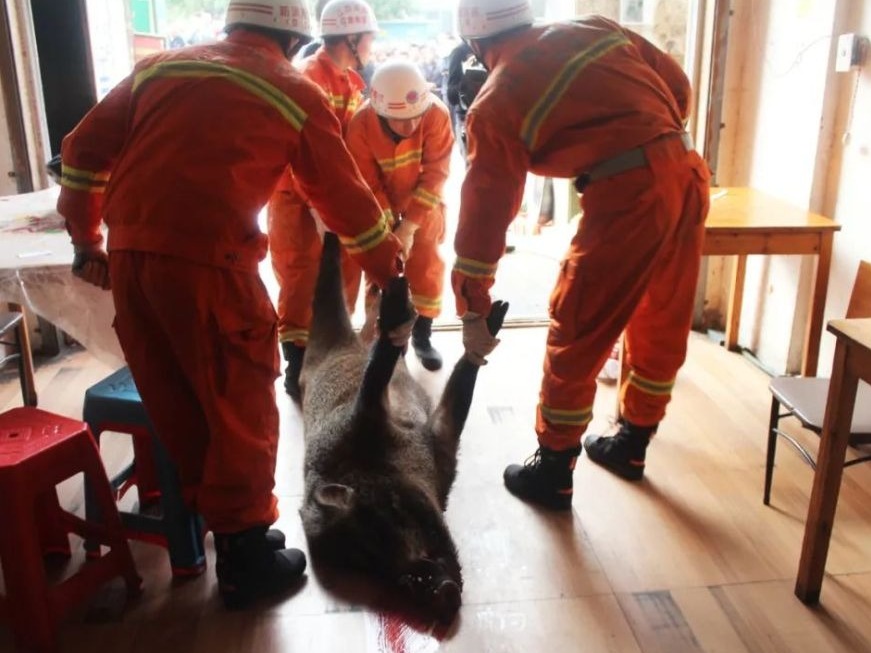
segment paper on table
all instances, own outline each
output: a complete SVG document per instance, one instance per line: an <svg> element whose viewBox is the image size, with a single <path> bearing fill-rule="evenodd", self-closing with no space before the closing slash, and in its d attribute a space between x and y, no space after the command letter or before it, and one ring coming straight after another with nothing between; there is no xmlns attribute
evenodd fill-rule
<svg viewBox="0 0 871 653"><path fill-rule="evenodd" d="M62 218L55 210L59 186L42 191L14 196L0 197L0 301L20 303L67 333L103 362L118 367L124 366L124 358L112 326L114 311L111 293L95 287L73 276L71 270L73 249Z"/></svg>

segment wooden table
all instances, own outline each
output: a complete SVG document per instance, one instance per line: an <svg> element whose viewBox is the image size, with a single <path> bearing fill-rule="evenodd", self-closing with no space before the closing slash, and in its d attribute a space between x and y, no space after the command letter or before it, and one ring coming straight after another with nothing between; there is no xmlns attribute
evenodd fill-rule
<svg viewBox="0 0 871 653"><path fill-rule="evenodd" d="M116 368L124 366L124 358L112 325L114 310L111 294L73 276L71 270L73 248L62 217L55 210L60 187L55 186L49 189L20 195L0 197L0 302L11 302L25 306L33 313L66 332L102 361Z"/></svg>
<svg viewBox="0 0 871 653"><path fill-rule="evenodd" d="M817 255L817 262L805 332L801 372L805 376L816 376L831 259L833 236L841 227L830 219L753 189L751 188L712 188L710 212L706 222L706 236L703 255L737 255L732 277L726 323L725 345L731 350L737 349L737 344L747 255Z"/></svg>
<svg viewBox="0 0 871 653"><path fill-rule="evenodd" d="M747 255L817 255L817 262L811 296L811 304L805 328L801 375L816 376L831 261L833 235L841 227L831 219L808 211L754 189L739 187L711 188L711 206L706 222L706 236L702 255L737 256L732 276L726 320L725 345L731 350L736 350L743 296ZM619 376L617 382L620 389L629 371L626 364L625 345L621 338ZM616 415L620 415L620 401L618 392Z"/></svg>
<svg viewBox="0 0 871 653"><path fill-rule="evenodd" d="M871 319L846 319L829 321L828 329L837 339L832 372L812 492L808 511L795 591L797 597L807 604L818 603L841 481L859 380L871 383Z"/></svg>

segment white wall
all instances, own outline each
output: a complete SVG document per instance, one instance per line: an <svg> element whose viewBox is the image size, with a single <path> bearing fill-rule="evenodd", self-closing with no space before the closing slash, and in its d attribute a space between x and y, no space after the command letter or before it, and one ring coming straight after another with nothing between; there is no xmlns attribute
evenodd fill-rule
<svg viewBox="0 0 871 653"><path fill-rule="evenodd" d="M835 237L833 261L825 320L844 317L859 260L871 260L871 50L866 55L865 66L859 71L838 75L838 84L831 92L841 99L834 126L834 145L828 169L823 200L824 208L843 228ZM871 6L866 2L850 2L840 30L871 36ZM820 361L820 374L829 374L834 350L834 337L827 333L823 338ZM849 140L845 143L841 140L845 132L849 132Z"/></svg>
<svg viewBox="0 0 871 653"><path fill-rule="evenodd" d="M867 153L863 159L859 152L863 138L861 123L867 123L871 115L867 73L863 73L866 96L857 101L853 143L843 157L843 179L832 181L834 154L832 137L843 112L843 76L833 72L833 56L836 37L857 19L849 14L861 4L851 0L733 0L734 12L730 32L722 138L718 170L719 185L748 185L834 218L845 225L845 231L836 236L829 310L844 302L840 284L861 255L870 256L871 239L861 215L864 192L860 169L864 160L865 187L868 183ZM795 371L799 367L813 263L812 257L750 257L739 344L753 350L763 363L778 373ZM832 356L827 349L820 361ZM722 288L713 287L708 292L722 292Z"/></svg>
<svg viewBox="0 0 871 653"><path fill-rule="evenodd" d="M14 170L12 151L4 102L0 98L0 195L10 195L17 194L17 183L15 177L10 175Z"/></svg>

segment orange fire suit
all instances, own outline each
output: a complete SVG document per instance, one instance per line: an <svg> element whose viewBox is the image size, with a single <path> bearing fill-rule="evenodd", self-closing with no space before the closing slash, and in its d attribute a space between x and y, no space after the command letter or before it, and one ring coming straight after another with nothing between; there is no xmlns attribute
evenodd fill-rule
<svg viewBox="0 0 871 653"><path fill-rule="evenodd" d="M240 28L219 43L159 53L144 60L64 138L62 188L58 204L75 246L101 246L100 218L108 225L109 268L116 313L115 328L141 396L158 434L177 465L186 498L214 531L228 533L275 522L277 502L273 492L278 430L274 385L278 372L275 313L258 273L258 262L266 255L267 241L256 220L287 164L330 227L340 233L347 249L382 283L398 272L400 243L389 231L384 214L357 171L341 137L340 126L322 93L291 67L276 42ZM323 181L324 170L343 189L341 194Z"/></svg>
<svg viewBox="0 0 871 653"><path fill-rule="evenodd" d="M622 390L622 415L633 424L652 427L663 418L677 371L685 358L709 200L709 173L705 163L680 137L689 111L690 89L686 76L672 59L638 35L602 17L590 17L581 21L529 28L492 45L484 54L491 72L467 116L469 167L463 186L452 281L460 316L468 310L487 315L490 308L489 292L505 242L504 233L520 206L527 170L542 176L576 178L584 189L581 199L583 218L565 256L550 302L550 323L536 426L540 445L556 451L576 447L591 418L597 374L624 328L631 374Z"/></svg>
<svg viewBox="0 0 871 653"><path fill-rule="evenodd" d="M295 183L293 172L289 169L282 178L268 205L268 230L272 265L279 287L277 307L279 340L306 346L312 314L312 304L322 244L305 194ZM341 70L322 47L312 56L304 60L300 67L302 74L323 89L344 133L351 118L361 102L365 82L355 70ZM342 264L345 292L349 312L353 312L360 285L360 267L343 251ZM343 193L343 188L335 183L332 187L335 193Z"/></svg>
<svg viewBox="0 0 871 653"><path fill-rule="evenodd" d="M411 136L400 139L391 134L371 105L367 102L351 120L346 137L347 144L361 172L384 210L397 219L408 220L418 225L405 268L414 306L421 316L433 318L440 314L445 264L438 251L445 235L445 208L442 198L442 189L448 177L453 138L448 109L435 97L433 103L421 118L420 124Z"/></svg>

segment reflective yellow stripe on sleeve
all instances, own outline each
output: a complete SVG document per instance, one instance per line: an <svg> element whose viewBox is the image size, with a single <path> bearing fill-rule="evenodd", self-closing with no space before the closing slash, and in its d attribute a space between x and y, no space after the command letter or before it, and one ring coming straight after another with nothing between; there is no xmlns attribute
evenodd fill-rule
<svg viewBox="0 0 871 653"><path fill-rule="evenodd" d="M340 236L340 241L350 254L366 252L376 247L387 238L389 231L386 212L382 212L377 224L355 237L344 237Z"/></svg>
<svg viewBox="0 0 871 653"><path fill-rule="evenodd" d="M421 161L422 149L416 149L405 153L395 158L376 160L383 173L392 172L399 168L409 165L419 165Z"/></svg>
<svg viewBox="0 0 871 653"><path fill-rule="evenodd" d="M328 94L330 105L337 110L343 110L347 106L349 110L353 109L357 103L353 99L349 102L347 98L340 94Z"/></svg>
<svg viewBox="0 0 871 653"><path fill-rule="evenodd" d="M267 81L243 70L212 62L186 60L188 61L170 61L158 63L137 73L134 80L133 93L137 92L146 82L156 78L191 77L221 77L243 88L275 108L297 131L301 130L307 118L305 111L278 88Z"/></svg>
<svg viewBox="0 0 871 653"><path fill-rule="evenodd" d="M61 185L75 190L81 190L93 193L103 193L111 174L107 171L93 172L75 168L62 163Z"/></svg>
<svg viewBox="0 0 871 653"><path fill-rule="evenodd" d="M552 109L559 101L577 75L587 66L616 47L629 44L629 39L621 33L614 33L601 39L570 58L555 77L547 89L525 117L521 127L521 138L530 150L536 146L539 131Z"/></svg>
<svg viewBox="0 0 871 653"><path fill-rule="evenodd" d="M414 191L412 195L414 199L429 208L435 207L441 200L439 196L422 187L418 187Z"/></svg>

